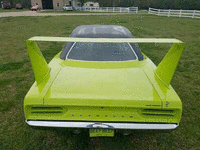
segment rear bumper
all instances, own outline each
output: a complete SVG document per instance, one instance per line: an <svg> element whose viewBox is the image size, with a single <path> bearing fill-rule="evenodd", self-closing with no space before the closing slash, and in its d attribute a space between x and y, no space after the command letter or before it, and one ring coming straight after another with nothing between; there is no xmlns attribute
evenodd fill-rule
<svg viewBox="0 0 200 150"><path fill-rule="evenodd" d="M26 123L31 126L51 127L58 127L75 128L101 128L118 129L174 129L180 125L178 124L151 124L145 123L147 124L135 123L109 123L91 122L70 122L46 121L27 121L26 119Z"/></svg>

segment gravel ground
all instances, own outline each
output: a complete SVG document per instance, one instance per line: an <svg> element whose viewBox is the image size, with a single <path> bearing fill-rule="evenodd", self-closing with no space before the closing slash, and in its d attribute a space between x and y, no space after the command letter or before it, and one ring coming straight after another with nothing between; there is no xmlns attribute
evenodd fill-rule
<svg viewBox="0 0 200 150"><path fill-rule="evenodd" d="M0 17L9 17L24 16L56 16L67 15L65 16L74 15L117 15L121 13L38 13L35 11L24 11L22 12L0 12Z"/></svg>

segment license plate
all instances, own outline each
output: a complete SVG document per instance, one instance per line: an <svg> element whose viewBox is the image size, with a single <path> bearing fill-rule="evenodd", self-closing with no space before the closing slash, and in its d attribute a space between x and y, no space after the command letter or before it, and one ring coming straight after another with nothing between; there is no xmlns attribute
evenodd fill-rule
<svg viewBox="0 0 200 150"><path fill-rule="evenodd" d="M89 129L90 137L97 137L101 136L112 137L114 136L114 130L110 129L98 129L94 128L96 129Z"/></svg>

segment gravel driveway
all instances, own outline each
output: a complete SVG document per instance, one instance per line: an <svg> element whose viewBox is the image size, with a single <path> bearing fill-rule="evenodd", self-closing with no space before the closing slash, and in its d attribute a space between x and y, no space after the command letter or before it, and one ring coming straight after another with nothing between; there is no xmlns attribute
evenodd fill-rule
<svg viewBox="0 0 200 150"><path fill-rule="evenodd" d="M10 17L21 16L59 16L66 15L64 16L75 15L116 15L121 13L38 13L35 11L24 11L22 12L0 12L0 17L8 17L12 16Z"/></svg>

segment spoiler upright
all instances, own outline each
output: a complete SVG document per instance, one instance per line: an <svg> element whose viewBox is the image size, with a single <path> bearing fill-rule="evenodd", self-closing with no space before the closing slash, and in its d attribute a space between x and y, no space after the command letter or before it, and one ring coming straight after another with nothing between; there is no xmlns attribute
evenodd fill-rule
<svg viewBox="0 0 200 150"><path fill-rule="evenodd" d="M173 43L173 44L168 52L162 60L155 71L157 75L163 82L166 86L170 86L169 85L173 76L181 55L184 49L184 43L181 41L176 39L160 38L84 38L64 37L49 37L38 36L30 38L26 42L26 44L28 52L31 62L37 84L39 84L45 77L49 72L50 71L50 67L48 65L35 41L39 41L60 42L82 42L103 43L153 43Z"/></svg>

